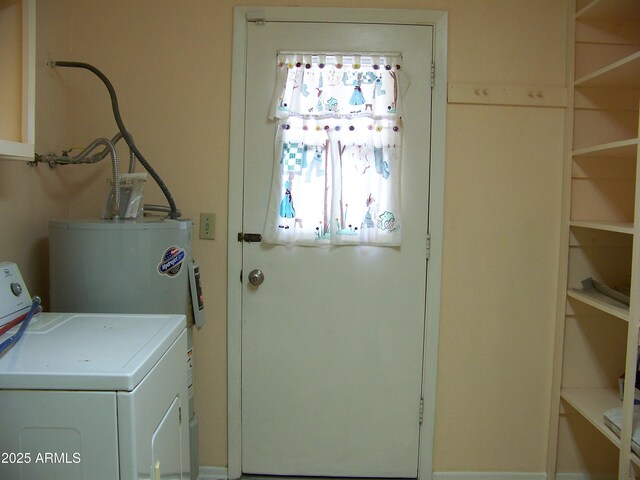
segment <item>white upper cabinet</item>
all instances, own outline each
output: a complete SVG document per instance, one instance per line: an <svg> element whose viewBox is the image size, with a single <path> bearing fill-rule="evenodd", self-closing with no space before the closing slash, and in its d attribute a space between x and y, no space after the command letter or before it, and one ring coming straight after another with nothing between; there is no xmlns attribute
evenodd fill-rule
<svg viewBox="0 0 640 480"><path fill-rule="evenodd" d="M35 91L35 0L0 0L0 86L0 155L0 159L14 159L31 161L34 157Z"/></svg>

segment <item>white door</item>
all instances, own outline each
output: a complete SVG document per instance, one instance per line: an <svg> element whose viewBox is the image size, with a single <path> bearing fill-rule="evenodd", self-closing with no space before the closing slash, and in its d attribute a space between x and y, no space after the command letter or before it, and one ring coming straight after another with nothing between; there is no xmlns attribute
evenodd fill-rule
<svg viewBox="0 0 640 480"><path fill-rule="evenodd" d="M275 124L266 120L275 80L275 59L277 50L308 52L400 52L410 84L404 97L404 123L402 180L403 230L402 244L399 248L355 246L328 248L270 246L263 243L243 243L242 341L242 472L248 474L360 477L417 477L425 315L426 249L429 184L432 26L419 26L270 22L248 24L243 225L244 233L261 233L264 225L272 175ZM257 288L246 279L254 268L264 272L264 282Z"/></svg>

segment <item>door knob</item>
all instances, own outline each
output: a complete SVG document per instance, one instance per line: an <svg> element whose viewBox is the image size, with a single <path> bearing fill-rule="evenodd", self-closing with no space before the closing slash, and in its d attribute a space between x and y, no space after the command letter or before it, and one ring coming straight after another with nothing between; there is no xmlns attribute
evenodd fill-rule
<svg viewBox="0 0 640 480"><path fill-rule="evenodd" d="M264 279L264 274L261 270L257 269L253 269L249 274L249 281L252 285L257 286L261 285L263 283Z"/></svg>

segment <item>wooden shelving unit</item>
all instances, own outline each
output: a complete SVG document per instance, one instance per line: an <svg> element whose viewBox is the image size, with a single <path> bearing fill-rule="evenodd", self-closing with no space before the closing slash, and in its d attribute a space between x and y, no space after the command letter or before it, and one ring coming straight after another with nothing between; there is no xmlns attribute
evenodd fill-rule
<svg viewBox="0 0 640 480"><path fill-rule="evenodd" d="M640 317L640 215L639 170L640 38L640 0L577 0L570 5L569 45L570 87L566 131L565 200L563 228L563 262L561 266L552 412L549 446L548 478L553 479L557 473L574 473L588 475L615 474L619 479L640 478L640 458L631 451L631 440L635 374L638 349ZM595 290L584 289L582 281L590 277L611 287L627 287L631 293L629 306ZM586 458L590 454L581 450L581 445L604 440L615 446L616 458ZM616 407L623 408L623 427L619 437L604 424L603 412ZM584 422L591 427L568 436L566 424ZM625 398L620 400L618 378L624 372ZM585 440L578 437L587 434L593 436Z"/></svg>
<svg viewBox="0 0 640 480"><path fill-rule="evenodd" d="M3 63L0 67L0 83L2 87L0 94L0 158L33 161L35 145L35 0L10 0L0 3L0 58Z"/></svg>

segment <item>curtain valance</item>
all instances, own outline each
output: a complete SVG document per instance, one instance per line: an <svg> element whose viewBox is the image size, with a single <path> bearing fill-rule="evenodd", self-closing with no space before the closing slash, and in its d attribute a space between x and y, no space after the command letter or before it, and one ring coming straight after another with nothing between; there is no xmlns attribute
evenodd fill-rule
<svg viewBox="0 0 640 480"><path fill-rule="evenodd" d="M271 117L280 119L295 116L306 118L348 118L364 116L376 119L385 118L402 118L402 110L398 77L402 74L401 57L397 55L291 54L280 53L277 58L277 71L275 91L271 109Z"/></svg>

